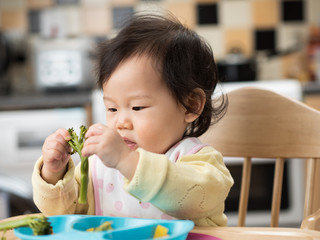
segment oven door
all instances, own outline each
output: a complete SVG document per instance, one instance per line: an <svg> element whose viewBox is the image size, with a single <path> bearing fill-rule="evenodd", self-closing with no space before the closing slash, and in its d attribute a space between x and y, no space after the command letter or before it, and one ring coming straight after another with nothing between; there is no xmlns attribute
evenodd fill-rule
<svg viewBox="0 0 320 240"><path fill-rule="evenodd" d="M247 217L246 218L246 226L270 226L270 218L272 197L275 160L273 159L252 159L252 165ZM286 227L299 227L303 217L304 189L303 184L304 180L303 161L300 159L292 159L285 161L282 193L280 212L279 226ZM237 216L240 194L241 185L242 167L243 159L237 158L225 158L225 162L233 177L235 182L225 203L225 210L228 217L228 226L236 226L238 221Z"/></svg>

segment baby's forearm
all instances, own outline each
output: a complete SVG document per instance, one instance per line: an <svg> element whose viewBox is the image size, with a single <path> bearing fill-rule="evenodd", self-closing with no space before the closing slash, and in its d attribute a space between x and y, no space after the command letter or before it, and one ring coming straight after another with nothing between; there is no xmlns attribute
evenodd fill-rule
<svg viewBox="0 0 320 240"><path fill-rule="evenodd" d="M133 177L135 173L135 171L139 161L139 153L136 151L131 151L125 159L119 163L116 167L116 169L120 171L122 174L124 176L130 181Z"/></svg>
<svg viewBox="0 0 320 240"><path fill-rule="evenodd" d="M75 168L73 161L70 159L66 167L66 172L61 179L59 179L55 185L49 183L41 176L44 169L44 173L46 170L43 165L43 158L41 157L36 163L32 176L33 194L33 198L34 202L38 208L43 214L47 215L70 214L94 214L94 203L92 185L90 180L89 184L88 195L88 205L82 205L77 204L78 194L78 186L77 182L79 181L80 171L79 167Z"/></svg>

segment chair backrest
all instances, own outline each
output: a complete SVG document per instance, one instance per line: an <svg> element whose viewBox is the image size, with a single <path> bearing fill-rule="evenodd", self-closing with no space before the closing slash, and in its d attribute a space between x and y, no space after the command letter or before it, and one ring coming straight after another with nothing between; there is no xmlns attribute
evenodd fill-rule
<svg viewBox="0 0 320 240"><path fill-rule="evenodd" d="M238 216L238 226L244 226L247 210L251 170L251 158L271 158L275 159L275 170L273 188L271 215L271 227L278 227L280 207L284 164L285 159L299 158L308 161L304 214L307 216L311 214L313 201L313 188L315 176L315 162L320 156L320 113L304 104L268 90L261 89L250 87L244 87L228 93L229 105L226 115L215 125L211 126L207 132L201 137L202 141L211 145L225 156L230 157L244 157Z"/></svg>

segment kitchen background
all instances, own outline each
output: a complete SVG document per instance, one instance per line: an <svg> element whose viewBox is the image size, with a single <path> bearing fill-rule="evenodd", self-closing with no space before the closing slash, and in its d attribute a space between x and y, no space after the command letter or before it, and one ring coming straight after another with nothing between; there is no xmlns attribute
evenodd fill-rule
<svg viewBox="0 0 320 240"><path fill-rule="evenodd" d="M123 24L124 19L130 18L135 11L171 12L185 24L196 31L208 41L212 47L219 67L221 81L226 82L245 81L266 82L271 85L280 79L297 79L305 96L310 95L310 105L320 108L320 103L314 100L314 96L318 97L320 78L320 0L314 0L127 0L0 0L0 130L4 136L0 142L0 218L35 210L31 200L31 173L34 162L41 154L41 146L45 137L60 127L80 126L82 124L90 124L101 120L100 93L95 90L93 67L93 49L98 42L114 36Z"/></svg>
<svg viewBox="0 0 320 240"><path fill-rule="evenodd" d="M34 78L32 70L33 61L32 56L35 46L58 39L62 41L75 40L89 41L93 44L82 44L89 47L94 46L94 42L114 35L121 26L124 18L130 17L135 11L146 10L159 12L168 10L174 14L184 23L206 38L212 47L217 60L225 60L230 52L240 52L246 58L258 61L256 79L264 79L295 78L305 82L316 79L315 71L311 69L315 61L315 54L314 45L320 44L320 35L319 31L320 19L320 2L316 0L177 0L150 1L146 0L46 0L0 0L0 30L9 42L13 51L11 82L13 88L28 91L34 86Z"/></svg>

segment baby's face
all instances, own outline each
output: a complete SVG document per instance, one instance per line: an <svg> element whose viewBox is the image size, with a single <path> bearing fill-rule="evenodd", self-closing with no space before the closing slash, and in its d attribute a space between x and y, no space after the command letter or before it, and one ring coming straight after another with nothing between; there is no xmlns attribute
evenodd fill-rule
<svg viewBox="0 0 320 240"><path fill-rule="evenodd" d="M158 153L164 153L182 137L187 125L186 119L186 109L176 101L167 87L164 81L162 81L160 73L155 69L151 59L145 56L130 58L120 64L103 87L104 101L107 113L107 126L111 128L116 129L131 149L135 149L139 147L151 152Z"/></svg>

